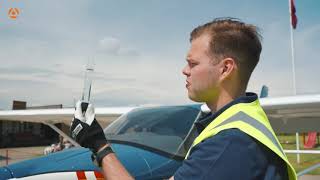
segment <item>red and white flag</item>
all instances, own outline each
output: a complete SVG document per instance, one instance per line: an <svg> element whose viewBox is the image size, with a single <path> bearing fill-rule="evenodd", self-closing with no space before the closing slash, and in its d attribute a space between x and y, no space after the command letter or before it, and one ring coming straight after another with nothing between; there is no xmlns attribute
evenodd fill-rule
<svg viewBox="0 0 320 180"><path fill-rule="evenodd" d="M296 10L294 2L294 0L290 0L290 8L291 22L293 29L296 29L297 24L298 20L296 14Z"/></svg>

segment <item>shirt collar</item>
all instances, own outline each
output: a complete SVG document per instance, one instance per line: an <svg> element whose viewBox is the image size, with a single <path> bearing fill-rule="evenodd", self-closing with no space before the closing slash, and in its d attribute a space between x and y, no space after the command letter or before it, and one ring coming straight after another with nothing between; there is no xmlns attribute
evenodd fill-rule
<svg viewBox="0 0 320 180"><path fill-rule="evenodd" d="M195 122L195 126L199 134L200 133L201 133L204 128L208 125L217 117L223 112L227 109L236 104L241 103L250 103L258 99L258 97L256 93L250 92L248 92L244 95L246 96L241 96L230 102L218 110L217 112L213 113L209 113L199 118L199 120Z"/></svg>

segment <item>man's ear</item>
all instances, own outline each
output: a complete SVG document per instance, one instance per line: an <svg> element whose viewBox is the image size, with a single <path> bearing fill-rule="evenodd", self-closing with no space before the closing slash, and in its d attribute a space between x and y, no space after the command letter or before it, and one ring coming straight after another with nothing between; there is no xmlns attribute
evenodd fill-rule
<svg viewBox="0 0 320 180"><path fill-rule="evenodd" d="M237 67L235 66L237 66L235 60L232 58L226 58L221 61L221 72L220 70L221 75L221 77L220 75L222 82L225 79L227 79L232 76L233 73Z"/></svg>

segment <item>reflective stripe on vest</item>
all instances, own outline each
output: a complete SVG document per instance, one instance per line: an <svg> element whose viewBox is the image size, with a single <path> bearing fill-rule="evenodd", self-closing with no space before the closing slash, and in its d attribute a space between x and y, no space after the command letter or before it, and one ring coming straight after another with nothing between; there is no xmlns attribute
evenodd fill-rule
<svg viewBox="0 0 320 180"><path fill-rule="evenodd" d="M290 180L296 180L297 178L295 171L285 155L279 142L276 137L274 132L263 110L260 105L258 100L250 103L241 103L234 105L230 107L222 113L204 129L194 141L192 146L187 154L186 158L188 157L190 150L194 146L208 138L213 136L223 130L234 128L236 128L247 134L266 146L286 162L287 166L288 174Z"/></svg>
<svg viewBox="0 0 320 180"><path fill-rule="evenodd" d="M265 135L266 135L269 140L277 147L280 152L284 155L284 153L281 147L278 142L273 135L272 132L270 132L268 128L266 128L263 124L251 117L244 113L244 112L241 111L237 113L214 128L216 128L225 125L225 124L237 121L241 121L246 123L254 127Z"/></svg>

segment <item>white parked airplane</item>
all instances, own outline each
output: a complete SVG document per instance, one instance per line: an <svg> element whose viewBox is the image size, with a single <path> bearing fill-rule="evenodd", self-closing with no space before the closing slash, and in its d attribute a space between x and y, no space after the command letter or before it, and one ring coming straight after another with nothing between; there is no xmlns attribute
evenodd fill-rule
<svg viewBox="0 0 320 180"><path fill-rule="evenodd" d="M269 98L269 97L260 99L260 103L266 112L274 129L278 133L291 133L300 132L319 131L320 127L319 119L320 117L320 94L316 95L305 95L282 97ZM54 125L56 123L64 123L68 125L70 124L73 117L74 108L68 108L64 109L55 109L21 110L0 111L0 120L30 122L43 123L48 125L66 138L73 143L72 139L67 136ZM96 108L96 114L97 118L100 122L109 123L116 119L118 117L135 108L136 107L117 108L111 107L109 108ZM320 164L317 164L297 174L301 175L320 166ZM75 175L75 171L69 174ZM206 109L200 108L204 111L208 111Z"/></svg>

